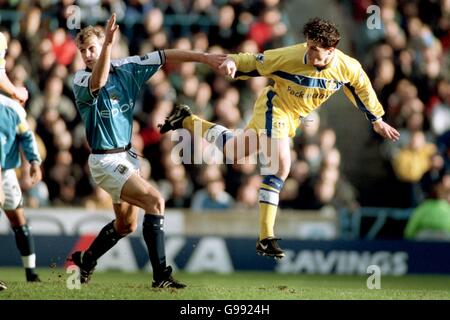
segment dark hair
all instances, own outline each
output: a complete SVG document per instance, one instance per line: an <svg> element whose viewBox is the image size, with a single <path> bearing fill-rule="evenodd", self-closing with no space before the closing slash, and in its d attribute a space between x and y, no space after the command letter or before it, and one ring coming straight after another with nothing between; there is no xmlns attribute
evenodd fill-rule
<svg viewBox="0 0 450 320"><path fill-rule="evenodd" d="M341 37L339 32L334 24L326 20L317 17L310 20L304 25L303 30L304 35L307 40L311 40L318 43L321 47L325 48L336 47Z"/></svg>

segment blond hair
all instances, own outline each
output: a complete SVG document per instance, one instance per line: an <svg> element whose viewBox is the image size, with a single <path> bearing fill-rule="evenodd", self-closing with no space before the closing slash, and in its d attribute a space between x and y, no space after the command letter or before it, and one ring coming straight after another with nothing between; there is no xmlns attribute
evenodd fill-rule
<svg viewBox="0 0 450 320"><path fill-rule="evenodd" d="M78 47L80 47L86 40L92 36L96 36L99 40L104 40L105 36L104 30L103 27L99 26L88 26L84 28L77 34L76 39L77 48Z"/></svg>

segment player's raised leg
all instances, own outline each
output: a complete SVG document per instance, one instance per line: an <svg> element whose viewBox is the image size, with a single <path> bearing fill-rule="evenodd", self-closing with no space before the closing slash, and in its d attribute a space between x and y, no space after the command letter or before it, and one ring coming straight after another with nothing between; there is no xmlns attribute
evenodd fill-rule
<svg viewBox="0 0 450 320"><path fill-rule="evenodd" d="M242 159L258 150L258 134L253 130L246 129L242 134L235 136L233 134L229 129L221 125L210 122L194 115L188 105L176 105L169 116L166 119L164 123L160 125L160 132L165 133L169 131L183 128L187 130L192 134L197 134L204 138L209 142L215 144L219 150L223 153L228 161L235 162Z"/></svg>

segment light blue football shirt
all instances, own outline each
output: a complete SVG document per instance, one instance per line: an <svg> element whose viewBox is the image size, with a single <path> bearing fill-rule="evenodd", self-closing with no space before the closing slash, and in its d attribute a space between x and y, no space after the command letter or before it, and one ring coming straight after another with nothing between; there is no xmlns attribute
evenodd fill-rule
<svg viewBox="0 0 450 320"><path fill-rule="evenodd" d="M131 141L133 118L133 113L136 99L138 98L141 88L149 78L161 68L165 61L165 57L163 51L155 51L142 56L133 56L122 59L112 60L110 71L106 84L94 95L90 90L89 84L91 79L92 73L86 70L79 71L75 74L73 89L77 106L86 129L86 136L91 149L106 150L127 146Z"/></svg>
<svg viewBox="0 0 450 320"><path fill-rule="evenodd" d="M21 165L21 161L19 147L22 147L26 158L30 162L35 161L39 163L41 162L40 156L38 152L36 141L33 133L30 129L26 117L26 112L20 104L13 100L2 95L0 95L0 165L2 170L6 170L16 168Z"/></svg>

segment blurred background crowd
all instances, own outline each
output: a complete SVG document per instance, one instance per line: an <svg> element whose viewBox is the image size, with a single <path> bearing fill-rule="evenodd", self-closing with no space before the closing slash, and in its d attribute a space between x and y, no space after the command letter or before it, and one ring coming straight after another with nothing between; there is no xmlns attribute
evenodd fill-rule
<svg viewBox="0 0 450 320"><path fill-rule="evenodd" d="M287 0L98 0L28 1L0 0L0 30L8 37L7 72L14 83L28 87L30 97L25 107L31 124L36 133L43 161L44 179L32 189L25 173L20 176L27 206L84 206L88 208L111 208L110 196L93 184L87 164L89 151L72 92L72 81L75 71L85 68L73 40L78 30L71 28L79 14L81 27L91 24L104 24L112 12L117 12L121 33L113 52L115 58L142 54L163 48L178 48L214 52L258 52L303 41L300 28L293 28L286 7ZM379 0L336 0L337 4L351 15L356 29L340 31L344 37L351 37L352 51L347 53L359 59L367 72L386 112L386 121L401 131L401 140L396 143L384 142L374 134L372 138L376 144L386 168L391 171L389 185L395 187L396 195L388 206L405 208L416 207L427 198L450 200L450 61L448 53L450 45L450 0ZM168 208L191 208L198 212L211 209L242 208L257 208L261 178L256 164L212 165L176 164L171 157L173 143L168 135L160 136L157 126L168 114L176 102L190 105L199 116L232 129L244 128L251 115L255 99L269 81L263 77L243 81L232 81L214 73L203 65L187 63L180 65L166 65L150 79L136 105L133 145L142 157L142 175L157 186L166 199ZM354 208L366 205L361 194L342 170L341 154L336 145L336 131L322 124L319 113L313 113L304 123L293 140L291 172L280 195L280 207L293 209ZM368 29L366 8L374 3L381 9L381 28ZM377 206L387 206L381 197ZM81 11L74 11L74 3Z"/></svg>

